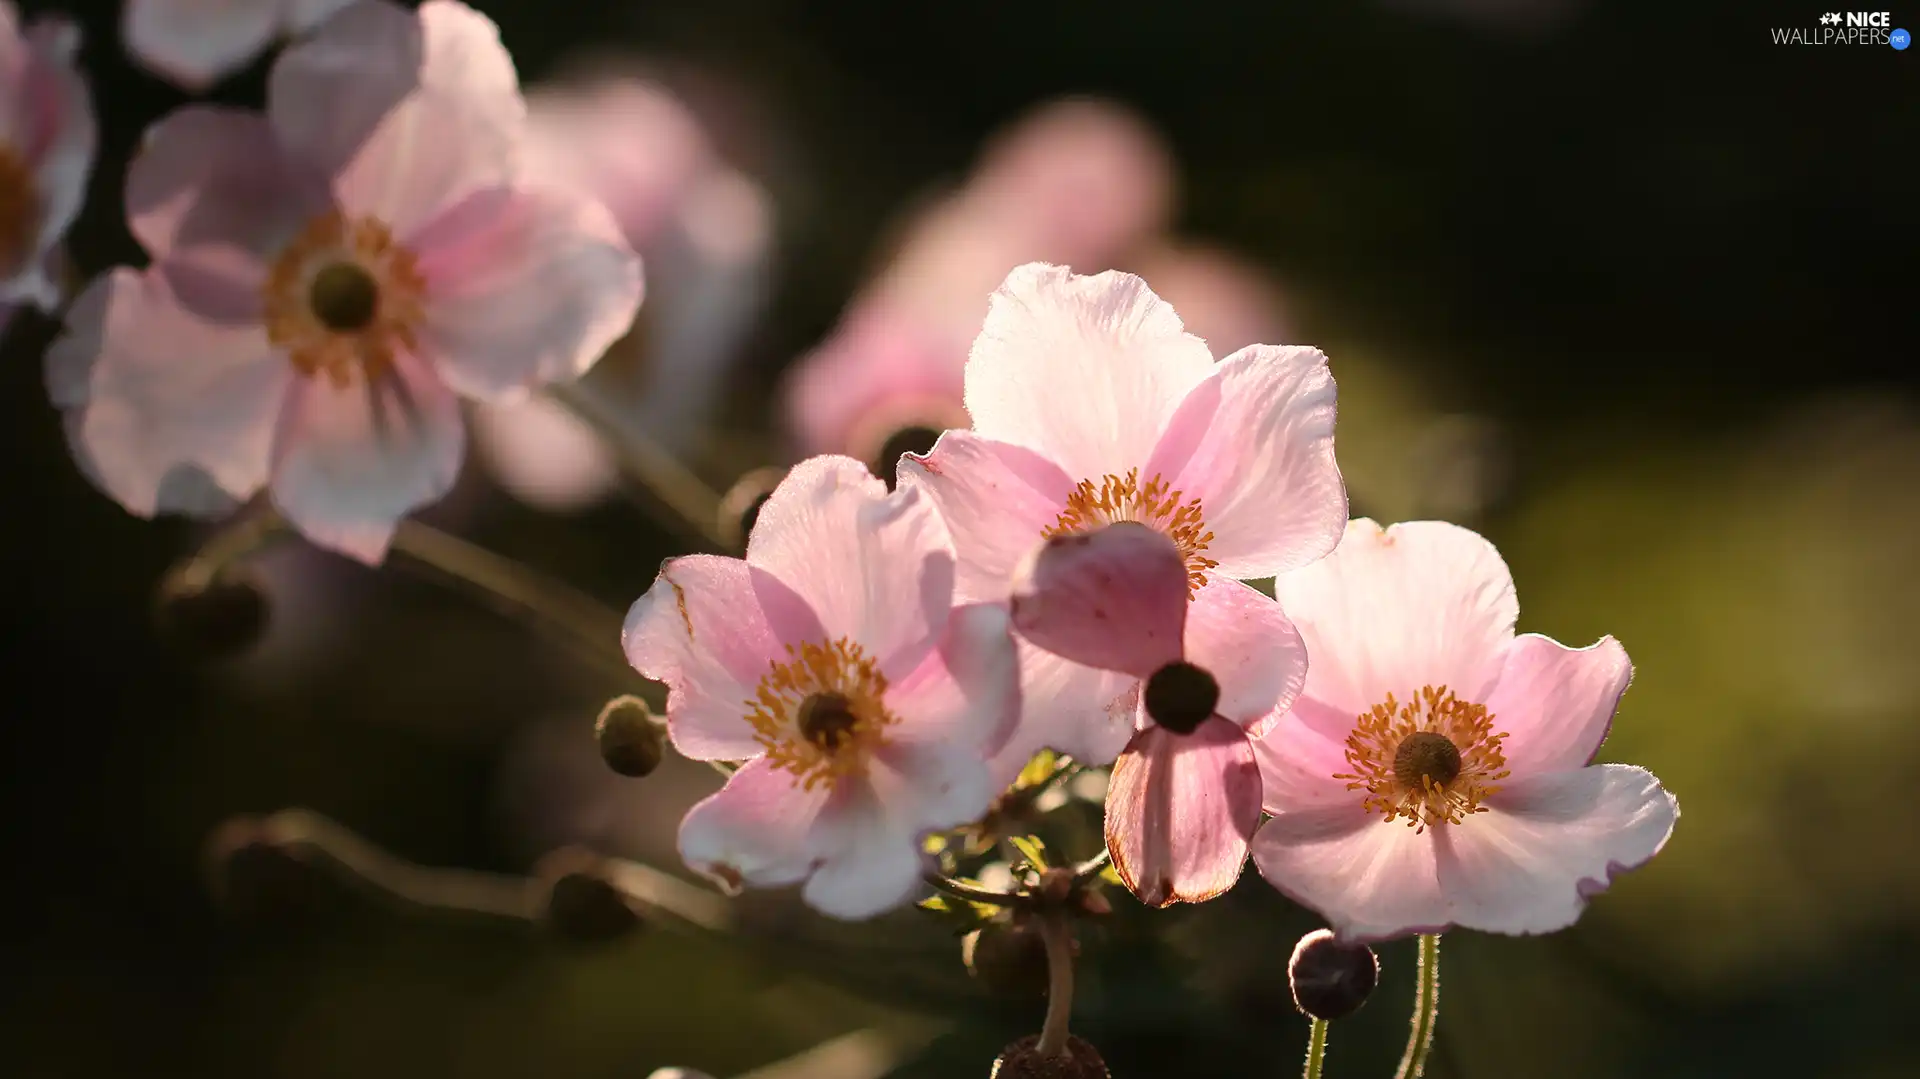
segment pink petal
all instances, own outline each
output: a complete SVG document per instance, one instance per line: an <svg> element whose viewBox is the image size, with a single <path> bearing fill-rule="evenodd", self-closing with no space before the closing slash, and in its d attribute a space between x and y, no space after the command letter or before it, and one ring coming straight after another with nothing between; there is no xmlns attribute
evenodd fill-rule
<svg viewBox="0 0 1920 1079"><path fill-rule="evenodd" d="M374 383L359 377L343 387L324 377L303 378L288 396L274 448L271 493L278 510L313 543L375 565L382 561L399 520L410 512L445 495L457 477L464 452L464 429L457 399L432 370L418 358L397 353L390 375Z"/></svg>
<svg viewBox="0 0 1920 1079"><path fill-rule="evenodd" d="M742 766L719 791L694 806L684 818L679 829L678 846L683 859L692 868L734 889L742 885L774 888L804 881L824 852L813 833L835 789L824 784L810 791L795 782L792 773L771 767L763 760L753 760Z"/></svg>
<svg viewBox="0 0 1920 1079"><path fill-rule="evenodd" d="M981 334L974 344L966 368L966 403L978 435L1028 448L1058 465L1075 482L1145 466L1161 433L1187 393L1210 373L1214 360L1203 341L1183 332L1179 317L1137 277L1114 271L1083 278L1062 267L1032 263L1016 268L992 298Z"/></svg>
<svg viewBox="0 0 1920 1079"><path fill-rule="evenodd" d="M63 370L61 392L76 400L84 383L85 410L77 435L90 471L100 486L133 513L149 517L161 508L160 490L177 466L197 466L236 499L251 496L266 480L275 425L294 378L290 364L274 352L258 327L226 326L203 321L182 307L156 274L121 269L95 283L73 307L74 327L49 363Z"/></svg>
<svg viewBox="0 0 1920 1079"><path fill-rule="evenodd" d="M895 816L873 793L857 784L843 784L821 814L810 840L822 854L822 859L803 889L803 899L825 914L848 920L867 919L904 904L920 889L925 862L921 845L924 831Z"/></svg>
<svg viewBox="0 0 1920 1079"><path fill-rule="evenodd" d="M1493 545L1468 529L1435 521L1403 523L1384 530L1364 517L1348 524L1342 542L1330 556L1276 580L1275 596L1300 631L1311 659L1303 695L1355 717L1392 693L1402 700L1425 685L1446 686L1463 700L1484 703L1498 676L1518 612L1512 578Z"/></svg>
<svg viewBox="0 0 1920 1079"><path fill-rule="evenodd" d="M1257 738L1275 724L1301 691L1308 668L1308 655L1299 633L1275 601L1245 584L1221 577L1211 577L1194 596L1187 613L1184 640L1185 659L1211 673L1221 689L1216 713L1246 728L1250 737Z"/></svg>
<svg viewBox="0 0 1920 1079"><path fill-rule="evenodd" d="M862 464L846 457L814 457L794 467L761 509L750 539L747 562L781 581L804 601L818 622L792 626L773 611L775 634L790 644L810 639L816 624L830 637L849 637L875 659L888 679L902 677L917 667L945 630L953 596L953 559L947 533L931 501L915 491L890 492Z"/></svg>
<svg viewBox="0 0 1920 1079"><path fill-rule="evenodd" d="M1187 623L1188 579L1184 558L1165 534L1138 524L1121 523L1090 533L1057 536L1038 545L1015 575L1010 601L1013 622L1023 638L1041 648L1084 665L1125 672L1142 679L1182 657L1182 637Z"/></svg>
<svg viewBox="0 0 1920 1079"><path fill-rule="evenodd" d="M87 85L72 61L80 36L74 24L61 17L38 17L23 37L11 7L0 24L0 83L8 87L0 106L0 140L12 148L32 174L34 206L27 248L10 253L18 260L0 267L0 303L30 302L49 312L56 310L64 289L52 270L56 250L82 206L97 147L97 126Z"/></svg>
<svg viewBox="0 0 1920 1079"><path fill-rule="evenodd" d="M1347 520L1346 492L1334 457L1335 388L1324 354L1315 348L1254 345L1229 357L1185 397L1155 449L1143 474L1166 476L1172 488L1201 501L1206 527L1214 534L1205 551L1224 576L1246 578L1274 576L1306 565L1335 548Z"/></svg>
<svg viewBox="0 0 1920 1079"><path fill-rule="evenodd" d="M786 659L782 643L774 632L759 597L763 590L791 597L780 584L738 559L692 554L667 561L651 588L628 610L621 641L628 660L641 675L665 682L669 689L666 713L672 742L683 755L698 760L742 760L764 752L747 717L747 704L772 664Z"/></svg>
<svg viewBox="0 0 1920 1079"><path fill-rule="evenodd" d="M1663 848L1679 816L1677 802L1645 769L1611 764L1539 775L1509 784L1487 802L1493 809L1435 831L1440 883L1456 908L1451 920L1464 927L1510 934L1550 932L1570 925L1579 917L1589 897L1606 890L1615 875L1646 863Z"/></svg>
<svg viewBox="0 0 1920 1079"><path fill-rule="evenodd" d="M270 75L267 113L282 143L321 174L334 177L334 195L349 212L376 217L403 237L476 190L505 185L513 177L525 112L511 62L491 21L463 5L436 0L422 5L417 15L390 3L360 3L343 11L311 36L283 52Z"/></svg>
<svg viewBox="0 0 1920 1079"><path fill-rule="evenodd" d="M130 229L156 262L193 265L193 277L213 276L235 292L257 293L265 276L265 262L313 216L329 208L326 185L287 159L266 120L255 112L212 106L191 106L172 113L149 128L128 172L125 201Z"/></svg>
<svg viewBox="0 0 1920 1079"><path fill-rule="evenodd" d="M1139 680L1132 675L1077 664L1016 638L1016 652L1021 671L1022 715L1005 749L994 755L993 770L996 777L1010 783L1034 753L1045 747L1054 749L1090 766L1102 766L1116 758L1135 731Z"/></svg>
<svg viewBox="0 0 1920 1079"><path fill-rule="evenodd" d="M1333 711L1311 698L1301 698L1254 742L1255 757L1262 773L1264 809L1275 815L1324 806L1349 806L1361 797L1348 788L1347 782L1333 777L1354 772L1345 755L1345 740L1355 727L1355 715Z"/></svg>
<svg viewBox="0 0 1920 1079"><path fill-rule="evenodd" d="M956 589L963 599L999 602L1008 596L1013 572L1059 517L1074 484L1049 461L1021 447L988 441L968 431L951 430L944 433L927 456L904 456L897 467L900 487L923 489L936 503L952 535L958 559Z"/></svg>
<svg viewBox="0 0 1920 1079"><path fill-rule="evenodd" d="M1580 768L1591 762L1605 738L1621 698L1632 679L1633 667L1623 647L1610 636L1585 648L1573 649L1538 634L1519 635L1508 650L1500 678L1486 703L1495 720L1495 729L1508 734L1502 746L1509 768L1517 775Z"/></svg>
<svg viewBox="0 0 1920 1079"><path fill-rule="evenodd" d="M490 399L517 395L536 385L582 376L631 325L642 295L640 264L603 205L563 191L492 191L477 193L413 238L429 294L422 350L434 356L447 382L465 396Z"/></svg>
<svg viewBox="0 0 1920 1079"><path fill-rule="evenodd" d="M295 34L303 34L319 26L336 13L353 4L356 0L283 0L284 20L288 31Z"/></svg>
<svg viewBox="0 0 1920 1079"><path fill-rule="evenodd" d="M280 29L281 4L275 0L209 3L204 0L126 0L120 34L129 53L144 66L190 92L202 92L218 80L248 64L264 50Z"/></svg>
<svg viewBox="0 0 1920 1079"><path fill-rule="evenodd" d="M1320 914L1343 941L1380 941L1422 932L1438 932L1454 924L1460 910L1439 882L1434 831L1418 834L1403 822L1386 823L1380 815L1363 810L1356 795L1348 804L1279 812L1259 829L1251 845L1253 861L1270 884L1293 900Z"/></svg>
<svg viewBox="0 0 1920 1079"><path fill-rule="evenodd" d="M1185 736L1151 725L1138 732L1113 767L1106 803L1106 840L1115 867L1127 888L1149 906L1160 907L1176 902L1202 902L1226 892L1238 879L1260 816L1260 779L1248 738L1238 726L1216 715Z"/></svg>
<svg viewBox="0 0 1920 1079"><path fill-rule="evenodd" d="M998 605L976 604L953 608L941 642L912 673L892 685L886 695L887 708L902 719L889 735L889 747L910 748L927 745L956 749L979 763L983 754L997 751L1011 734L1020 713L1019 668L1007 611Z"/></svg>

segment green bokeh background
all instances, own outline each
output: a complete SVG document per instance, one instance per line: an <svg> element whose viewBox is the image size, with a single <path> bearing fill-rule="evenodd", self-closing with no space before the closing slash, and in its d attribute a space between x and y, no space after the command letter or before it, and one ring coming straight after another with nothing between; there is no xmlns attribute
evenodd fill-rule
<svg viewBox="0 0 1920 1079"><path fill-rule="evenodd" d="M1170 138L1183 174L1179 230L1255 258L1287 283L1300 339L1326 347L1341 385L1340 453L1358 511L1387 520L1449 515L1494 537L1519 581L1523 628L1581 644L1611 632L1630 649L1638 673L1602 757L1651 767L1679 797L1685 814L1666 853L1616 885L1574 930L1543 939L1450 936L1436 1062L1438 1079L1767 1076L1891 1079L1915 1074L1920 950L1920 633L1920 418L1912 341L1918 56L1883 49L1774 47L1767 27L1811 25L1820 9L1733 2L1572 4L1563 18L1523 31L1374 4L752 2L563 5L485 2L532 83L585 47L635 49L720 88L739 118L729 148L777 200L780 250L772 309L748 338L724 433L700 468L718 485L770 457L770 391L781 368L830 328L899 207L962 175L984 135L1060 92L1099 92L1136 106ZM762 899L752 936L720 942L660 930L605 948L568 947L521 928L425 917L345 898L311 921L243 928L217 912L200 881L201 841L226 816L308 805L416 861L517 872L563 832L657 852L709 775L671 768L637 793L574 773L610 684L559 646L395 569L375 574L320 555L279 554L275 572L306 584L281 604L280 652L233 666L195 667L157 640L147 618L152 583L196 538L190 525L136 521L86 486L69 461L37 367L52 324L23 316L5 342L7 713L0 1073L41 1077L644 1076L669 1063L734 1075L851 1030L875 1027L903 1049L900 1075L980 1077L1002 1043L1038 1028L1038 1007L990 1001L967 981L954 943L914 912L848 933ZM1220 902L1149 916L1123 898L1114 924L1088 937L1080 1022L1122 1077L1294 1075L1305 1027L1285 1001L1286 953L1313 921L1252 878ZM564 520L515 507L474 474L433 520L626 606L676 541L627 502ZM138 257L115 209L124 162L141 128L183 99L118 58L112 4L77 4L104 119L103 161L71 251L87 272ZM1382 948L1386 979L1374 1002L1335 1031L1329 1076L1387 1074L1402 1036L1413 959L1407 943ZM263 65L220 89L222 100L258 101Z"/></svg>

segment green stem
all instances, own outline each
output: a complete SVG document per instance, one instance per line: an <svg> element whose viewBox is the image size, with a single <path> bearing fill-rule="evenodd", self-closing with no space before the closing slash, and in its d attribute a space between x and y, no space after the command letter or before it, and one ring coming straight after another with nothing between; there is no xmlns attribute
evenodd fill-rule
<svg viewBox="0 0 1920 1079"><path fill-rule="evenodd" d="M1068 1053L1069 1022L1074 988L1072 945L1072 931L1068 920L1057 912L1050 911L1041 917L1040 930L1049 967L1048 1003L1042 1030L1034 1051L1041 1058L1063 1056Z"/></svg>
<svg viewBox="0 0 1920 1079"><path fill-rule="evenodd" d="M1418 1079L1423 1075L1435 1032L1439 995L1439 934L1426 934L1419 937L1418 987L1407 1047L1395 1079Z"/></svg>
<svg viewBox="0 0 1920 1079"><path fill-rule="evenodd" d="M1321 1079L1327 1039L1328 1021L1316 1018L1311 1021L1310 1038L1303 1075L1303 1079Z"/></svg>
<svg viewBox="0 0 1920 1079"><path fill-rule="evenodd" d="M673 515L665 524L716 551L728 551L731 547L719 524L723 498L670 453L647 437L637 426L620 421L607 407L576 384L563 383L549 387L546 394L592 430L612 452L626 477L649 493L656 504Z"/></svg>

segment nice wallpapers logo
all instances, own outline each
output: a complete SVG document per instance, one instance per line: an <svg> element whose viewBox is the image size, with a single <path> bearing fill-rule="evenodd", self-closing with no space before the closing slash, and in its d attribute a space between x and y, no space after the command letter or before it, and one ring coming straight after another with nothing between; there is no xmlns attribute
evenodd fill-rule
<svg viewBox="0 0 1920 1079"><path fill-rule="evenodd" d="M1775 28L1771 30L1773 43L1785 45L1889 45L1897 51L1905 50L1911 42L1909 31L1893 27L1889 12L1829 12L1819 15L1816 26Z"/></svg>

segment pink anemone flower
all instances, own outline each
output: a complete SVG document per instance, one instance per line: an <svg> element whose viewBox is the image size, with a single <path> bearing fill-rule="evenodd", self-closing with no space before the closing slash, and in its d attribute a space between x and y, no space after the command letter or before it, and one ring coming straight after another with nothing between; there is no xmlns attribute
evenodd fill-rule
<svg viewBox="0 0 1920 1079"><path fill-rule="evenodd" d="M1113 768L1106 798L1106 842L1115 867L1127 888L1149 906L1210 900L1236 883L1261 816L1261 782L1251 742L1276 722L1306 681L1307 655L1299 635L1274 601L1238 581L1211 576L1190 597L1187 562L1171 538L1137 523L1121 522L1089 534L1059 535L1039 547L1017 573L1011 600L1012 623L1028 642L1082 663L1122 673L1134 683L1128 691L1131 736Z"/></svg>
<svg viewBox="0 0 1920 1079"><path fill-rule="evenodd" d="M126 194L132 231L154 257L137 284L116 273L91 286L104 294L80 301L61 360L74 370L48 373L79 411L73 435L84 466L110 495L141 517L166 508L161 488L183 468L198 469L235 500L266 490L281 513L314 543L377 564L401 516L448 493L461 465L466 440L458 398L515 399L541 383L579 376L630 325L641 295L640 264L604 208L583 196L525 186L515 172L523 108L511 62L492 23L462 4L430 0L416 14L382 1L356 4L280 57L271 75L267 114L190 106L155 124L130 170Z"/></svg>
<svg viewBox="0 0 1920 1079"><path fill-rule="evenodd" d="M355 0L127 0L122 12L121 35L129 54L143 66L189 92L201 91L253 61L278 38L304 35Z"/></svg>
<svg viewBox="0 0 1920 1079"><path fill-rule="evenodd" d="M1370 519L1356 519L1331 557L1277 581L1276 594L1305 639L1313 663L1294 709L1256 745L1269 820L1254 837L1253 858L1276 888L1323 915L1345 941L1373 941L1458 927L1513 934L1544 933L1569 926L1616 874L1651 860L1664 846L1679 816L1677 801L1645 769L1592 762L1633 673L1628 655L1611 636L1577 650L1535 634L1513 635L1518 609L1512 577L1493 545L1473 532L1442 522L1413 522L1382 529Z"/></svg>
<svg viewBox="0 0 1920 1079"><path fill-rule="evenodd" d="M81 208L97 150L97 127L87 86L72 62L80 41L77 28L61 18L40 18L22 35L13 3L0 0L0 308L29 303L50 311L56 308L63 294L57 272L59 243Z"/></svg>
<svg viewBox="0 0 1920 1079"><path fill-rule="evenodd" d="M678 845L688 865L730 887L804 884L803 899L825 913L850 920L871 917L906 902L921 885L924 835L978 819L995 793L986 763L1019 713L1018 682L1007 612L996 604L954 605L951 541L931 502L916 491L889 492L861 463L845 457L814 457L795 466L762 507L744 559L699 555L671 559L627 616L622 643L637 671L668 684L668 735L690 759L746 761L720 791L693 807L682 823Z"/></svg>
<svg viewBox="0 0 1920 1079"><path fill-rule="evenodd" d="M929 454L901 459L900 484L928 490L949 522L958 555L958 592L968 600L1003 601L1016 565L1045 539L1127 520L1169 536L1184 559L1193 595L1215 577L1263 578L1305 565L1334 548L1346 516L1346 494L1333 454L1335 387L1323 352L1309 347L1250 346L1217 363L1205 343L1184 331L1180 317L1136 276L1112 271L1081 277L1061 267L1030 263L1014 270L995 294L965 369L966 405L974 427L945 433ZM1023 641L1020 649L1028 720L995 767L1010 779L1033 750L1049 745L1093 766L1111 761L1134 735L1133 675L1078 663Z"/></svg>

